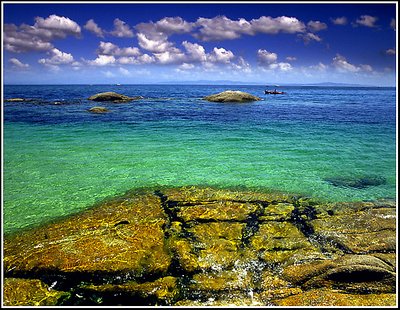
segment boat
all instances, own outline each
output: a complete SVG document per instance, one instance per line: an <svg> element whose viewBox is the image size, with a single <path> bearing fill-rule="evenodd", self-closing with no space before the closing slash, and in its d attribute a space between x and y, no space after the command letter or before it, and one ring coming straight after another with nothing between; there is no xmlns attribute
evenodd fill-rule
<svg viewBox="0 0 400 310"><path fill-rule="evenodd" d="M264 93L267 94L285 94L285 92L278 91L274 90L274 91L269 90L265 90Z"/></svg>

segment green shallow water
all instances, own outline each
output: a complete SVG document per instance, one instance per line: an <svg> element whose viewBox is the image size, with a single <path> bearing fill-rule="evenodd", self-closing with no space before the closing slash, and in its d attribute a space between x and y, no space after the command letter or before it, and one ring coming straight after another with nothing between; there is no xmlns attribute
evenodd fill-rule
<svg viewBox="0 0 400 310"><path fill-rule="evenodd" d="M367 124L363 125L315 123L308 125L308 130L304 131L304 124L286 121L246 124L242 126L199 121L195 122L162 120L132 124L100 122L89 125L83 123L54 125L50 124L4 123L4 233L12 232L27 226L35 225L82 210L101 200L133 188L166 186L203 185L227 188L242 187L258 190L270 189L318 197L330 201L347 201L395 197L395 138L390 130L379 125ZM360 189L336 187L324 181L327 176L377 175L386 177L386 184Z"/></svg>
<svg viewBox="0 0 400 310"><path fill-rule="evenodd" d="M3 231L7 233L77 212L109 197L121 194L130 189L198 185L222 188L244 188L262 191L274 190L315 197L329 201L354 201L396 197L396 89L387 88L287 87L285 96L263 96L263 86L157 85L7 85L4 98L32 98L30 102L4 102L3 141ZM85 98L102 91L114 91L130 96L142 95L144 99L125 104L101 103L112 112L99 115L88 113L87 109L96 105ZM206 95L219 92L228 89L235 89L262 96L263 100L246 104L216 104L200 99ZM375 177L386 180L384 184L362 188L334 186L325 179L341 177L360 178Z"/></svg>

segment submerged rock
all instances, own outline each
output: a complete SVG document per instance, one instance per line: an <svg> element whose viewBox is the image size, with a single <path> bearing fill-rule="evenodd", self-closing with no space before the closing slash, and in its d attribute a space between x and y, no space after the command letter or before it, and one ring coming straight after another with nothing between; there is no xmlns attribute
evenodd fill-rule
<svg viewBox="0 0 400 310"><path fill-rule="evenodd" d="M20 98L10 98L8 99L3 100L6 102L24 102L29 101L32 99Z"/></svg>
<svg viewBox="0 0 400 310"><path fill-rule="evenodd" d="M99 93L92 96L88 98L88 100L97 101L109 101L117 103L129 102L135 100L141 99L144 97L138 96L134 97L130 97L120 94L113 92L102 92L104 93Z"/></svg>
<svg viewBox="0 0 400 310"><path fill-rule="evenodd" d="M149 190L131 192L96 206L91 209L61 220L5 238L4 243L4 274L7 285L14 285L17 296L8 288L7 301L9 305L32 305L23 296L31 296L31 290L23 278L28 278L37 286L42 280L44 289L37 289L38 293L65 291L69 292L42 304L71 305L181 306L230 305L282 306L287 305L395 306L396 281L396 200L329 204L303 197L280 193L264 193L195 187Z"/></svg>
<svg viewBox="0 0 400 310"><path fill-rule="evenodd" d="M104 107L100 107L96 106L97 107L93 107L88 110L89 112L94 113L106 113L110 111L108 109Z"/></svg>
<svg viewBox="0 0 400 310"><path fill-rule="evenodd" d="M333 186L342 187L347 187L352 188L361 189L372 186L378 186L386 183L386 179L384 177L376 176L365 176L361 177L334 177L325 179L325 181L333 185Z"/></svg>
<svg viewBox="0 0 400 310"><path fill-rule="evenodd" d="M263 100L260 98L245 92L239 91L228 90L220 93L211 95L204 97L204 99L213 102L247 102Z"/></svg>

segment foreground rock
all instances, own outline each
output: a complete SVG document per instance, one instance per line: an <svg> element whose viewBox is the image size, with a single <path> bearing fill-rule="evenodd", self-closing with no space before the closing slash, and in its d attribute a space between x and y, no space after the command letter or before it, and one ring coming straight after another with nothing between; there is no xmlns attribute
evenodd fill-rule
<svg viewBox="0 0 400 310"><path fill-rule="evenodd" d="M204 99L213 102L247 102L263 100L261 98L257 97L245 92L229 90L219 93L204 97Z"/></svg>
<svg viewBox="0 0 400 310"><path fill-rule="evenodd" d="M102 101L100 102L106 101L110 101L116 103L120 103L129 102L135 100L141 99L144 97L138 96L134 97L130 97L113 92L102 92L104 93L99 93L92 96L88 98L88 100L97 101Z"/></svg>
<svg viewBox="0 0 400 310"><path fill-rule="evenodd" d="M25 296L33 300L47 300L44 304L65 305L105 305L148 306L155 305L180 306L394 306L396 302L396 206L394 199L371 202L341 203L327 204L309 198L279 193L263 193L192 187L131 192L69 218L12 236L6 237L4 243L4 264L5 282L8 286L7 305L32 305ZM49 297L46 290L55 294Z"/></svg>
<svg viewBox="0 0 400 310"><path fill-rule="evenodd" d="M102 113L106 113L110 111L107 108L103 107L99 107L95 106L97 107L93 107L88 110L89 112L94 113L100 114Z"/></svg>

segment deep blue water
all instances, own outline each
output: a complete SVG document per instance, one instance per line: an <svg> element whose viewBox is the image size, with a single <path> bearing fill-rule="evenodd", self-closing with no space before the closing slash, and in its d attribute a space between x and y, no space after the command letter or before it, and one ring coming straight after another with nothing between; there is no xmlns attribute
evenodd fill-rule
<svg viewBox="0 0 400 310"><path fill-rule="evenodd" d="M3 98L27 98L35 100L27 102L5 102L3 106L4 118L4 196L3 200L4 228L6 232L41 223L53 218L73 213L88 207L97 201L133 188L159 186L206 185L221 187L245 187L259 190L268 189L298 193L333 201L363 200L396 197L396 88L285 87L286 95L263 95L263 86L153 85L42 85L16 86L5 85ZM229 89L240 90L262 97L262 101L241 104L213 103L202 100L204 96ZM85 98L102 91L113 91L130 96L143 95L144 99L127 103L94 103ZM327 179L336 177L364 178L377 177L385 180L383 184L358 188L332 185ZM91 106L106 106L111 112L104 114L92 114L87 111Z"/></svg>

